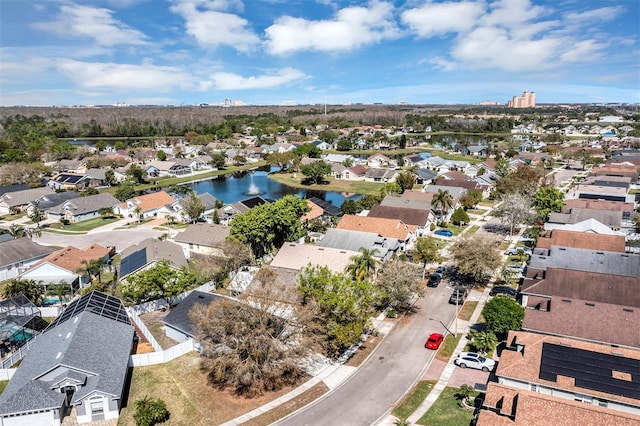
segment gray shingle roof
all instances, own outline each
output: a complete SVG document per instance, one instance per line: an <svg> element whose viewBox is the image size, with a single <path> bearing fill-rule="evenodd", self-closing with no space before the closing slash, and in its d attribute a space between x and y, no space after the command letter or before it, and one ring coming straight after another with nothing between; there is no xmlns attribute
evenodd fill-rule
<svg viewBox="0 0 640 426"><path fill-rule="evenodd" d="M48 195L56 193L55 191L48 187L39 187L41 188L36 188L13 192L5 193L0 197L0 201L5 203L9 206L16 206L25 205L39 198L44 195Z"/></svg>
<svg viewBox="0 0 640 426"><path fill-rule="evenodd" d="M214 224L198 223L189 225L183 232L176 235L174 242L196 244L204 246L213 247L225 241L230 232L231 227Z"/></svg>
<svg viewBox="0 0 640 426"><path fill-rule="evenodd" d="M583 249L552 246L548 256L534 254L530 259L528 268L535 270L545 270L550 267L582 271L597 272L603 274L609 274L620 275L630 277L636 277L640 276L640 256L627 253L609 252Z"/></svg>
<svg viewBox="0 0 640 426"><path fill-rule="evenodd" d="M152 238L144 240L138 244L129 247L122 252L120 268L120 277L121 279L148 264L154 261L167 260L174 266L178 268L182 266L186 266L187 262L183 250L179 245L169 241L162 241Z"/></svg>
<svg viewBox="0 0 640 426"><path fill-rule="evenodd" d="M395 207L400 207L410 209L427 210L428 212L431 208L431 202L427 200L420 200L418 199L404 198L390 195L386 195L380 205L382 206Z"/></svg>
<svg viewBox="0 0 640 426"><path fill-rule="evenodd" d="M60 407L64 400L64 395L51 387L54 382L60 382L62 376L67 375L76 381L79 377L78 372L87 376L86 384L73 396L72 403L76 403L90 392L98 392L120 398L123 392L134 331L133 327L128 323L117 321L88 307L97 305L86 302L96 299L119 303L124 308L118 299L96 292L92 292L73 302L66 310L73 309L75 314L67 320L57 324L55 322L33 341L32 345L4 392L0 396L0 414L7 414L47 408ZM74 309L74 304L86 303L86 309Z"/></svg>
<svg viewBox="0 0 640 426"><path fill-rule="evenodd" d="M102 193L100 194L92 195L85 197L81 197L69 200L55 207L47 210L51 212L60 214L64 213L65 209L69 209L74 215L82 214L100 210L102 208L113 208L121 202L114 197L114 196L108 193Z"/></svg>
<svg viewBox="0 0 640 426"><path fill-rule="evenodd" d="M44 257L49 254L57 250L50 247L40 245L28 238L20 238L9 241L0 243L0 267L4 267L8 265L20 262L23 262Z"/></svg>
<svg viewBox="0 0 640 426"><path fill-rule="evenodd" d="M429 220L430 210L422 210L400 207L396 207L376 205L371 208L368 216L371 217L387 218L392 219L398 219L407 224L423 227L427 224Z"/></svg>
<svg viewBox="0 0 640 426"><path fill-rule="evenodd" d="M387 238L375 233L346 230L331 228L327 230L324 237L315 243L316 246L347 250L354 252L358 252L362 247L370 250L375 249L377 250L375 257L386 259L395 251L399 249L399 240L392 238Z"/></svg>
<svg viewBox="0 0 640 426"><path fill-rule="evenodd" d="M80 196L79 194L73 191L67 191L63 192L44 195L34 202L32 204L36 205L36 201L39 209L44 210L57 206L68 200L79 198Z"/></svg>
<svg viewBox="0 0 640 426"><path fill-rule="evenodd" d="M220 296L208 293L197 291L193 291L182 301L167 314L163 320L163 323L182 332L189 337L195 337L193 324L188 314L195 305L200 304L207 306L211 303L222 299Z"/></svg>

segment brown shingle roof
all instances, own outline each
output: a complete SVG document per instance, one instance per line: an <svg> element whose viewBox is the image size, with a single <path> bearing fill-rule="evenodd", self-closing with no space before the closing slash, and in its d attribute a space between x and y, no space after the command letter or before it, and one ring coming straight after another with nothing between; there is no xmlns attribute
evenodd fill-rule
<svg viewBox="0 0 640 426"><path fill-rule="evenodd" d="M374 205L370 210L368 217L394 219L398 219L405 223L405 224L419 226L421 227L426 225L429 218L430 210L423 210L390 206Z"/></svg>
<svg viewBox="0 0 640 426"><path fill-rule="evenodd" d="M285 243L271 262L272 267L286 268L290 269L299 270L306 267L310 264L313 266L326 266L333 272L343 272L345 268L351 261L351 257L361 254L354 251L315 246L314 245L291 243Z"/></svg>
<svg viewBox="0 0 640 426"><path fill-rule="evenodd" d="M50 254L39 261L33 266L35 267L46 262L53 264L69 271L74 272L83 267L82 261L90 262L92 260L97 260L105 257L111 250L97 244L93 244L81 250L73 246L68 246Z"/></svg>
<svg viewBox="0 0 640 426"><path fill-rule="evenodd" d="M536 248L550 249L553 246L569 247L598 250L600 251L625 252L625 235L607 235L563 230L557 229L548 231L538 237Z"/></svg>
<svg viewBox="0 0 640 426"><path fill-rule="evenodd" d="M630 212L634 210L634 203L628 203L615 201L583 199L576 198L578 199L565 200L565 205L563 211L566 212L574 208L585 208L595 210L602 210Z"/></svg>
<svg viewBox="0 0 640 426"><path fill-rule="evenodd" d="M303 222L307 221L321 217L324 213L324 211L321 207L309 200L306 200L307 203L311 209L311 210L303 215L300 219Z"/></svg>
<svg viewBox="0 0 640 426"><path fill-rule="evenodd" d="M478 426L574 426L638 426L639 421L635 415L566 399L543 394L521 389L514 389L491 381L487 386L487 390L483 406L493 410L481 409L477 422ZM515 416L513 420L506 416L511 414Z"/></svg>
<svg viewBox="0 0 640 426"><path fill-rule="evenodd" d="M405 241L409 238L411 233L416 231L416 226L406 224L398 219L390 219L352 215L344 215L341 219L336 228L364 232L374 232L388 238L395 238L401 241Z"/></svg>
<svg viewBox="0 0 640 426"><path fill-rule="evenodd" d="M172 203L176 200L172 196L167 193L163 191L143 195L131 198L121 207L126 208L128 203L133 203L134 207L137 206L144 212L160 208L161 207Z"/></svg>
<svg viewBox="0 0 640 426"><path fill-rule="evenodd" d="M401 198L423 200L431 202L435 194L435 192L425 192L413 190L406 190L401 196Z"/></svg>

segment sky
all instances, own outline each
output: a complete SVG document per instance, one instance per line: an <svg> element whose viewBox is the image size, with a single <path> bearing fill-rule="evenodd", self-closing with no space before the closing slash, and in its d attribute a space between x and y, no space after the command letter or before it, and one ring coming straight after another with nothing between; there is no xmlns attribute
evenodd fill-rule
<svg viewBox="0 0 640 426"><path fill-rule="evenodd" d="M476 104L487 100L504 103L526 90L536 92L537 103L640 103L640 0L473 0L451 1L423 0L125 0L0 0L0 105L174 105L221 104L227 99L253 105L378 103L389 104Z"/></svg>

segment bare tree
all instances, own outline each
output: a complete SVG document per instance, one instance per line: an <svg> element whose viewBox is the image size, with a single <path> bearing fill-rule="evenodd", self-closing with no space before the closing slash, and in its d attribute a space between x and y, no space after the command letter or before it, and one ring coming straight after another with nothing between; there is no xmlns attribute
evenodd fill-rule
<svg viewBox="0 0 640 426"><path fill-rule="evenodd" d="M499 238L483 235L475 234L471 236L460 238L454 243L450 250L454 261L457 265L461 273L472 277L475 281L484 282L501 266L503 261L501 252L499 248L501 242Z"/></svg>
<svg viewBox="0 0 640 426"><path fill-rule="evenodd" d="M501 222L508 224L510 229L510 235L513 235L514 228L523 223L530 221L534 217L533 208L533 203L531 198L518 192L504 194L501 199L501 203L493 212L494 216L501 218Z"/></svg>
<svg viewBox="0 0 640 426"><path fill-rule="evenodd" d="M393 260L384 264L376 280L376 284L384 293L383 302L388 306L400 310L408 309L411 305L413 299L424 295L424 287L421 282L421 267L418 265L398 260Z"/></svg>

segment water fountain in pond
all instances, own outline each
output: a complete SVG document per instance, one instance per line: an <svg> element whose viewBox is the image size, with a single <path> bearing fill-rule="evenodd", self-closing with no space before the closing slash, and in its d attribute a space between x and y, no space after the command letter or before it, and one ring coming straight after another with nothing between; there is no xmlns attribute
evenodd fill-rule
<svg viewBox="0 0 640 426"><path fill-rule="evenodd" d="M257 187L253 181L253 176L251 176L251 182L246 194L249 195L260 195L264 193Z"/></svg>

